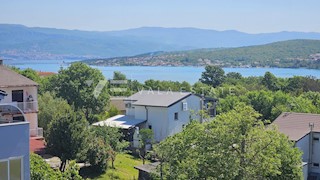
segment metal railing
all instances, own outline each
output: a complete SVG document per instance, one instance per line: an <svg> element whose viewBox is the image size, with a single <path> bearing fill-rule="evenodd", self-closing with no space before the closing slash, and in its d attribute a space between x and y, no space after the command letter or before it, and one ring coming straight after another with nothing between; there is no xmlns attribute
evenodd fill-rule
<svg viewBox="0 0 320 180"><path fill-rule="evenodd" d="M34 129L30 129L30 136L33 137L43 137L43 128L38 128L40 127Z"/></svg>
<svg viewBox="0 0 320 180"><path fill-rule="evenodd" d="M22 110L22 111L26 113L31 112L37 112L38 110L38 103L37 101L34 101L30 102L15 102L9 103L16 106Z"/></svg>

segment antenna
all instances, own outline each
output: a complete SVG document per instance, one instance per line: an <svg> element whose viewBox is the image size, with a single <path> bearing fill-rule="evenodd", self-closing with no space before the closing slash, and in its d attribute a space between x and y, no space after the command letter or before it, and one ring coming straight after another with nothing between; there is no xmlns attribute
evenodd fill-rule
<svg viewBox="0 0 320 180"><path fill-rule="evenodd" d="M314 123L312 122L310 122L309 125L310 131L312 132L314 127Z"/></svg>

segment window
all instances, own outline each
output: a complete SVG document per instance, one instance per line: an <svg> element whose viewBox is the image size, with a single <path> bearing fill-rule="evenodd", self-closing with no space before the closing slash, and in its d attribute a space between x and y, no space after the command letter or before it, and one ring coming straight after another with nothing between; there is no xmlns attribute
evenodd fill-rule
<svg viewBox="0 0 320 180"><path fill-rule="evenodd" d="M3 180L1 179L7 180L8 178L8 161L0 161L0 179Z"/></svg>
<svg viewBox="0 0 320 180"><path fill-rule="evenodd" d="M187 111L188 110L188 106L187 102L183 102L182 105L182 109L183 111Z"/></svg>
<svg viewBox="0 0 320 180"><path fill-rule="evenodd" d="M147 126L150 128L148 129L152 129L152 125Z"/></svg>
<svg viewBox="0 0 320 180"><path fill-rule="evenodd" d="M177 112L175 113L174 114L174 120L178 120L178 112Z"/></svg>
<svg viewBox="0 0 320 180"><path fill-rule="evenodd" d="M319 168L319 163L313 163L313 167L315 167Z"/></svg>
<svg viewBox="0 0 320 180"><path fill-rule="evenodd" d="M128 103L126 104L125 105L126 108L131 108L131 103Z"/></svg>
<svg viewBox="0 0 320 180"><path fill-rule="evenodd" d="M15 159L4 160L0 160L0 179L7 180L19 180L23 179L22 176L22 169L23 171L22 163L22 159L20 158L13 158Z"/></svg>
<svg viewBox="0 0 320 180"><path fill-rule="evenodd" d="M313 137L314 142L315 141L319 141L319 137Z"/></svg>

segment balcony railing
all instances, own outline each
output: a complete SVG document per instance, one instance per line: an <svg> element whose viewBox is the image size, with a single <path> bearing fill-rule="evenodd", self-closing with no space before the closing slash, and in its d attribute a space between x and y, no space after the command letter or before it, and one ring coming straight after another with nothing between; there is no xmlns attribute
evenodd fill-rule
<svg viewBox="0 0 320 180"><path fill-rule="evenodd" d="M43 128L38 128L40 127L34 129L30 129L30 136L33 137L43 137Z"/></svg>
<svg viewBox="0 0 320 180"><path fill-rule="evenodd" d="M18 107L19 108L25 113L32 112L37 112L38 110L38 103L37 101L34 101L30 102L13 102L9 104L11 104Z"/></svg>

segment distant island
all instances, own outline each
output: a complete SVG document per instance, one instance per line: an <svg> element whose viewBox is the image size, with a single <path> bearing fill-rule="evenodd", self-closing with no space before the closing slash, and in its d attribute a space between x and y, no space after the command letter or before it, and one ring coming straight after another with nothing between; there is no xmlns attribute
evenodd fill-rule
<svg viewBox="0 0 320 180"><path fill-rule="evenodd" d="M196 66L215 65L223 67L268 67L291 68L301 68L320 69L320 40L289 40L262 45L233 48L220 48L204 49L170 52L159 52L149 53L133 56L109 58L100 58L86 60L82 61L90 65L103 66Z"/></svg>

